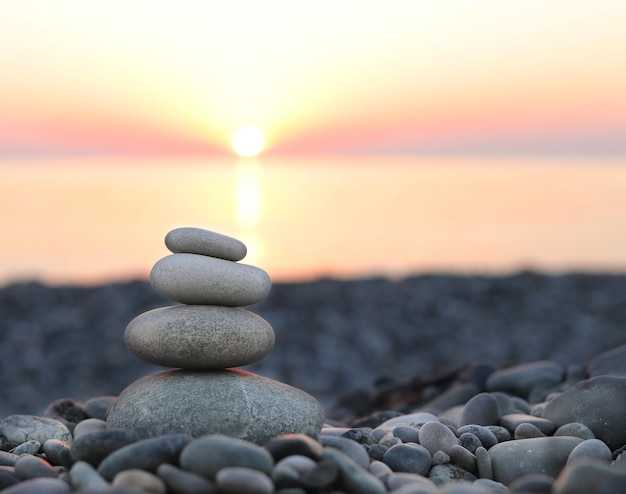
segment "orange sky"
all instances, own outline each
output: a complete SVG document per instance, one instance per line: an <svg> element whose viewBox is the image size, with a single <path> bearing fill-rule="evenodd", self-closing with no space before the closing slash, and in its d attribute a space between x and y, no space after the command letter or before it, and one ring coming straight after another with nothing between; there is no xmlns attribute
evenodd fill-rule
<svg viewBox="0 0 626 494"><path fill-rule="evenodd" d="M623 0L451 1L424 2L391 0L384 2L342 1L294 2L277 0L218 2L193 1L167 2L144 1L22 0L3 4L0 22L0 156L96 153L202 154L228 151L231 133L243 124L256 125L265 131L270 153L353 152L380 153L546 153L626 154L626 4Z"/></svg>

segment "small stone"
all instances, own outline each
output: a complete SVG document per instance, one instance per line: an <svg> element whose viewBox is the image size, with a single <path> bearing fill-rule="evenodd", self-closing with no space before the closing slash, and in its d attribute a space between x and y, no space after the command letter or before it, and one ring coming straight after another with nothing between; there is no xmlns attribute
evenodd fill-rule
<svg viewBox="0 0 626 494"><path fill-rule="evenodd" d="M38 441L30 440L23 443L18 446L10 452L19 456L25 454L36 455L39 451L42 445Z"/></svg>
<svg viewBox="0 0 626 494"><path fill-rule="evenodd" d="M591 430L585 425L578 422L571 422L573 423L568 423L561 426L552 434L555 436L569 436L578 437L584 440L591 439L595 439L595 436Z"/></svg>
<svg viewBox="0 0 626 494"><path fill-rule="evenodd" d="M137 433L131 430L119 429L107 429L82 435L76 438L71 446L70 454L74 462L84 461L95 467L97 467L103 459L113 452L123 447L139 441L141 439Z"/></svg>
<svg viewBox="0 0 626 494"><path fill-rule="evenodd" d="M377 460L372 460L368 468L368 471L377 477L380 478L392 473L391 469L388 465L381 461ZM408 474L411 475L413 474Z"/></svg>
<svg viewBox="0 0 626 494"><path fill-rule="evenodd" d="M178 305L151 310L136 317L127 325L124 337L126 345L130 351L143 360L158 365L188 369L223 369L251 364L264 358L273 348L275 339L273 330L269 323L259 316L246 310L238 308L206 305Z"/></svg>
<svg viewBox="0 0 626 494"><path fill-rule="evenodd" d="M237 466L225 467L219 470L216 475L216 484L220 492L226 494L271 494L274 490L274 485L271 479L264 473L254 469Z"/></svg>
<svg viewBox="0 0 626 494"><path fill-rule="evenodd" d="M320 442L322 446L335 448L341 451L363 468L367 469L370 462L369 456L365 448L357 442L342 437L324 436L320 436Z"/></svg>
<svg viewBox="0 0 626 494"><path fill-rule="evenodd" d="M522 439L544 437L547 435L534 425L530 423L525 422L520 424L515 428L513 436L515 440Z"/></svg>
<svg viewBox="0 0 626 494"><path fill-rule="evenodd" d="M340 451L333 448L325 448L323 453L322 460L326 459L336 465L340 471L339 482L341 486L346 492L364 494L386 494L386 488L382 481L361 467Z"/></svg>
<svg viewBox="0 0 626 494"><path fill-rule="evenodd" d="M86 462L82 461L78 461L73 465L69 471L69 476L72 486L77 490L83 491L106 488L109 485L93 466Z"/></svg>
<svg viewBox="0 0 626 494"><path fill-rule="evenodd" d="M410 443L402 443L391 447L385 452L382 461L390 467L394 472L403 472L412 473L420 475L426 475L432 464L432 455L426 448L418 444Z"/></svg>
<svg viewBox="0 0 626 494"><path fill-rule="evenodd" d="M73 431L74 426L81 421L87 419L88 417L84 410L84 406L82 402L74 399L59 399L50 404L46 409L43 414L44 417L52 418L58 420L66 425L70 431Z"/></svg>
<svg viewBox="0 0 626 494"><path fill-rule="evenodd" d="M348 429L345 433L341 434L341 437L349 439L365 446L371 445L377 442L371 434L365 430L361 429Z"/></svg>
<svg viewBox="0 0 626 494"><path fill-rule="evenodd" d="M82 421L75 426L73 433L74 440L83 435L92 432L106 430L106 421L99 419L91 418Z"/></svg>
<svg viewBox="0 0 626 494"><path fill-rule="evenodd" d="M403 472L393 472L385 479L385 483L392 493L397 493L402 491L399 490L406 486L412 486L414 490L411 490L407 487L401 492L413 492L423 494L436 494L439 492L435 484L430 480L420 475Z"/></svg>
<svg viewBox="0 0 626 494"><path fill-rule="evenodd" d="M460 445L471 453L474 453L476 449L482 445L480 440L475 434L468 432L462 433L459 438Z"/></svg>
<svg viewBox="0 0 626 494"><path fill-rule="evenodd" d="M567 458L576 445L583 441L578 438L562 436L564 437L546 437L516 440L498 444L492 447L488 452L492 462L493 474L493 479L508 485L517 478L530 474L541 473L555 477L565 465Z"/></svg>
<svg viewBox="0 0 626 494"><path fill-rule="evenodd" d="M508 429L510 431L515 431L520 424L531 424L541 431L544 434L552 434L556 428L554 424L550 420L525 414L507 414L500 418L501 425Z"/></svg>
<svg viewBox="0 0 626 494"><path fill-rule="evenodd" d="M435 452L432 456L432 464L440 464L449 463L451 460L451 456L446 453L440 450Z"/></svg>
<svg viewBox="0 0 626 494"><path fill-rule="evenodd" d="M288 456L295 455L303 455L317 461L321 458L323 450L323 446L308 435L300 433L294 433L290 434L286 434L274 437L268 440L263 446L267 449L276 461Z"/></svg>
<svg viewBox="0 0 626 494"><path fill-rule="evenodd" d="M157 475L162 478L171 494L213 494L218 493L214 483L205 478L200 475L190 472L185 471L173 465L166 463L162 463L157 469Z"/></svg>
<svg viewBox="0 0 626 494"><path fill-rule="evenodd" d="M312 459L306 456L300 455L292 455L286 457L282 459L276 464L274 468L280 464L284 465L288 465L292 468L295 469L299 476L301 476L306 473L314 469L317 463Z"/></svg>
<svg viewBox="0 0 626 494"><path fill-rule="evenodd" d="M139 469L127 469L116 474L112 482L112 486L117 486L135 488L143 492L151 494L166 494L167 488L162 479L155 475L146 471Z"/></svg>
<svg viewBox="0 0 626 494"><path fill-rule="evenodd" d="M450 458L453 463L458 466L467 471L471 472L475 472L477 469L477 464L476 457L470 452L466 449L460 445L454 445L451 449L450 454Z"/></svg>
<svg viewBox="0 0 626 494"><path fill-rule="evenodd" d="M269 452L260 446L244 440L219 434L214 434L201 437L190 442L182 451L180 455L180 465L183 469L203 476L212 480L220 469L233 466L251 468L270 475L275 462Z"/></svg>
<svg viewBox="0 0 626 494"><path fill-rule="evenodd" d="M589 439L583 441L574 448L568 457L567 464L584 459L591 458L603 461L608 464L612 461L612 453L608 446L603 442L597 439Z"/></svg>
<svg viewBox="0 0 626 494"><path fill-rule="evenodd" d="M271 287L271 281L269 275L260 268L221 259L194 254L172 254L161 259L153 267L150 274L150 280L153 287L160 295L183 304L194 305L245 306L251 305L259 302L267 296Z"/></svg>
<svg viewBox="0 0 626 494"><path fill-rule="evenodd" d="M161 463L177 463L182 450L191 440L190 436L183 434L169 434L154 438L146 439L124 446L111 453L102 460L98 467L98 471L106 480L111 481L119 472L130 469L139 469L154 473Z"/></svg>
<svg viewBox="0 0 626 494"><path fill-rule="evenodd" d="M46 477L55 478L58 476L58 472L54 469L50 463L42 458L29 454L25 454L20 456L15 465L15 474L19 479L24 480L40 477Z"/></svg>
<svg viewBox="0 0 626 494"><path fill-rule="evenodd" d="M591 359L588 365L587 370L590 377L595 377L601 375L608 375L626 377L626 344L625 344L600 354Z"/></svg>
<svg viewBox="0 0 626 494"><path fill-rule="evenodd" d="M54 465L62 466L68 469L72 466L73 462L71 455L71 444L57 439L48 439L43 445L43 451L50 462Z"/></svg>
<svg viewBox="0 0 626 494"><path fill-rule="evenodd" d="M505 428L501 426L486 426L486 429L492 433L496 438L498 443L507 441L511 440L511 435L509 431Z"/></svg>
<svg viewBox="0 0 626 494"><path fill-rule="evenodd" d="M49 439L59 439L71 443L72 441L72 435L66 426L58 420L52 418L29 415L10 415L0 422L0 434L4 436L7 441L13 442L20 444L30 440L35 440L42 444Z"/></svg>
<svg viewBox="0 0 626 494"><path fill-rule="evenodd" d="M107 426L134 430L143 437L152 437L170 433L186 433L196 437L208 434L223 434L263 444L272 437L288 433L301 432L309 428L320 430L324 419L323 408L317 400L303 391L273 380L242 370L189 371L180 369L159 372L139 379L122 391L107 417Z"/></svg>
<svg viewBox="0 0 626 494"><path fill-rule="evenodd" d="M3 451L0 451L0 466L14 466L17 461L19 458L19 456L12 453L7 452Z"/></svg>
<svg viewBox="0 0 626 494"><path fill-rule="evenodd" d="M529 494L550 494L552 491L552 486L555 478L545 474L530 474L519 478L512 482L509 486L509 488L512 493Z"/></svg>
<svg viewBox="0 0 626 494"><path fill-rule="evenodd" d="M458 440L452 431L446 426L438 422L428 422L421 427L419 433L419 443L423 446L432 454L439 450L441 450L449 454L450 451L453 446L459 444Z"/></svg>
<svg viewBox="0 0 626 494"><path fill-rule="evenodd" d="M477 462L477 468L479 477L487 479L493 479L493 468L490 455L487 450L483 447L476 448L475 454Z"/></svg>
<svg viewBox="0 0 626 494"><path fill-rule="evenodd" d="M480 440L481 445L488 449L499 442L498 437L490 430L489 426L483 426L471 424L460 427L457 431L460 440L462 443L462 436L467 433L474 435ZM506 434L506 440L510 440L510 435L506 429L501 428Z"/></svg>
<svg viewBox="0 0 626 494"><path fill-rule="evenodd" d="M499 405L497 399L489 393L480 393L472 398L464 405L458 425L461 426L470 424L483 425L494 425L498 424L500 413Z"/></svg>
<svg viewBox="0 0 626 494"><path fill-rule="evenodd" d="M563 366L553 361L546 360L544 361L537 361L497 370L490 375L487 380L487 391L501 391L508 392L523 397L527 397L534 387L548 387L555 386L561 382L564 374L564 370Z"/></svg>
<svg viewBox="0 0 626 494"><path fill-rule="evenodd" d="M165 238L165 245L172 253L189 253L215 257L232 261L240 261L246 256L247 250L246 245L234 238L204 229L191 227L181 227L168 232Z"/></svg>
<svg viewBox="0 0 626 494"><path fill-rule="evenodd" d="M568 465L560 472L553 485L553 494L615 494L624 492L624 486L626 486L626 472L612 468L604 462L596 459L589 459L582 461L578 461Z"/></svg>
<svg viewBox="0 0 626 494"><path fill-rule="evenodd" d="M389 447L379 444L375 444L368 447L368 452L370 459L375 460L382 461L385 453L388 451Z"/></svg>
<svg viewBox="0 0 626 494"><path fill-rule="evenodd" d="M543 417L551 421L558 426L573 422L579 422L589 427L596 437L602 440L612 449L617 449L626 443L626 415L623 411L623 405L626 401L626 377L598 376L580 382L568 388L555 398L548 402L544 410Z"/></svg>
<svg viewBox="0 0 626 494"><path fill-rule="evenodd" d="M83 407L85 412L90 418L97 419L106 420L106 415L109 409L115 401L117 397L107 395L103 396L94 397L84 402L84 406Z"/></svg>
<svg viewBox="0 0 626 494"><path fill-rule="evenodd" d="M66 494L70 492L70 486L65 482L56 478L42 478L41 477L27 480L14 485L3 490L1 494Z"/></svg>
<svg viewBox="0 0 626 494"><path fill-rule="evenodd" d="M401 441L405 443L409 442L418 443L419 441L419 429L414 427L406 426L395 426L392 431L393 436L398 437Z"/></svg>
<svg viewBox="0 0 626 494"><path fill-rule="evenodd" d="M472 482L477 479L473 474L453 464L445 464L441 465L437 465L433 466L428 474L428 477L435 485L440 486L444 484L467 481L468 482Z"/></svg>

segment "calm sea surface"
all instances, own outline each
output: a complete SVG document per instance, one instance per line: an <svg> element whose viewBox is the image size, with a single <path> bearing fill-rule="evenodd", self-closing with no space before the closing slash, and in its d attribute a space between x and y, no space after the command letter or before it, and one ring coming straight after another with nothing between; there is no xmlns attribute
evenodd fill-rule
<svg viewBox="0 0 626 494"><path fill-rule="evenodd" d="M495 273L527 268L550 271L581 270L626 271L626 159L520 159L300 157L273 159L181 159L75 158L63 160L0 161L0 209L1 213L0 285L16 280L37 279L48 282L89 284L147 276L154 262L168 253L162 241L166 232L178 226L199 226L235 236L247 243L250 255L243 261L266 269L275 281L306 280L325 275L344 278L377 275L396 277L431 271Z"/></svg>

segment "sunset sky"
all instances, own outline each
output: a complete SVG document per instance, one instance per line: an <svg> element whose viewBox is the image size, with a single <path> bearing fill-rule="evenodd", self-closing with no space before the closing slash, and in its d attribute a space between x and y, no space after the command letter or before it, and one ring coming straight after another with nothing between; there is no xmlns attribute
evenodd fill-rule
<svg viewBox="0 0 626 494"><path fill-rule="evenodd" d="M268 153L506 153L612 155L626 154L626 3L622 0L557 0L399 1L369 2L351 0L306 2L279 0L215 2L186 0L175 2L143 1L23 0L2 2L0 9L0 157L73 155L89 153L204 154L229 152L230 136L240 126L251 123L266 133Z"/></svg>

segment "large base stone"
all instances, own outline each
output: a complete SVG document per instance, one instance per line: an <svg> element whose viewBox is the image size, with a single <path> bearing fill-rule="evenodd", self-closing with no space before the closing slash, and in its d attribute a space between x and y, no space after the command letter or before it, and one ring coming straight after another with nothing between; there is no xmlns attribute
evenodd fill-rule
<svg viewBox="0 0 626 494"><path fill-rule="evenodd" d="M311 427L321 429L323 422L323 409L317 400L305 392L282 383L245 371L232 369L204 371L192 371L177 369L159 372L139 379L122 391L107 417L107 426L132 429L143 437L150 437L175 433L188 433L195 437L218 433L262 444L270 438L281 434L299 432Z"/></svg>

